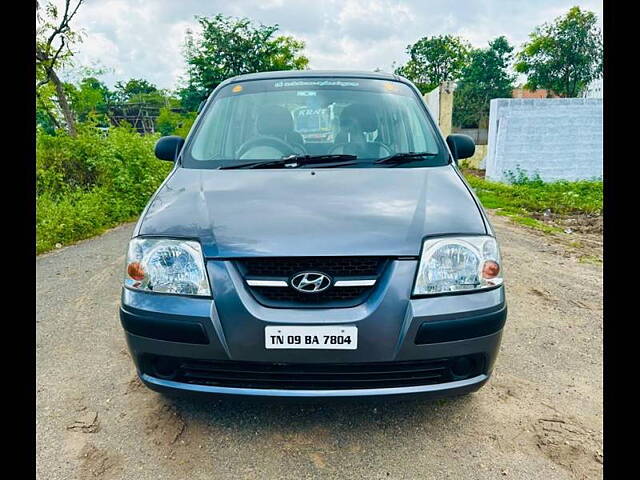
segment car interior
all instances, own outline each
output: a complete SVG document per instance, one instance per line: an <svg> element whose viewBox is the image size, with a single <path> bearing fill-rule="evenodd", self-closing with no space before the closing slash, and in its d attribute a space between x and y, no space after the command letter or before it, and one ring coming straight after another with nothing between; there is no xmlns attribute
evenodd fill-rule
<svg viewBox="0 0 640 480"><path fill-rule="evenodd" d="M305 155L344 154L355 155L360 159L378 159L398 152L417 151L433 151L437 146L433 133L416 101L406 96L373 94L369 93L334 92L306 92L310 96L296 95L292 92L274 92L221 99L213 105L213 112L204 121L192 151L194 157L201 160L226 159L274 160L291 155Z"/></svg>

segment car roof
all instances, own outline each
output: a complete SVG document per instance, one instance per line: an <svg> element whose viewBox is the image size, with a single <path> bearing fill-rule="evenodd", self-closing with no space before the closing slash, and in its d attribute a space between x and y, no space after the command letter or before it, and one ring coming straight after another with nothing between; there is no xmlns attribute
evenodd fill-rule
<svg viewBox="0 0 640 480"><path fill-rule="evenodd" d="M235 76L223 81L220 86L235 82L268 79L294 78L315 77L332 77L365 78L401 81L405 83L410 83L405 79L398 75L382 72L362 71L354 70L287 70L283 71L274 71L254 73Z"/></svg>

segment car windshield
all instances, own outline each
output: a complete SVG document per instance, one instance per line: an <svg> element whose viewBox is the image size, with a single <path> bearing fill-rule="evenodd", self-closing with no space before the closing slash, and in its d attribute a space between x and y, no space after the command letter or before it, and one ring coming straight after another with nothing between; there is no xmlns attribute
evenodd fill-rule
<svg viewBox="0 0 640 480"><path fill-rule="evenodd" d="M348 155L351 160L349 167L374 167L390 166L409 167L445 165L449 161L441 140L435 133L434 127L418 94L406 84L388 80L353 78L306 78L251 80L229 84L218 90L197 124L185 151L182 164L189 168L217 168L249 162L272 161L292 156ZM424 156L403 157L403 161L375 162L380 159L410 153L425 153Z"/></svg>

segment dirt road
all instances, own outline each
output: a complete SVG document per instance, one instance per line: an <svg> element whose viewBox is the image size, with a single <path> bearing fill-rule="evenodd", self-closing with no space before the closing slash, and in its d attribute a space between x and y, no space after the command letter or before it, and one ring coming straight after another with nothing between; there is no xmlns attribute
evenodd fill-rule
<svg viewBox="0 0 640 480"><path fill-rule="evenodd" d="M468 479L514 478L576 479L602 478L602 267L591 260L602 252L597 238L570 237L556 240L516 226L501 217L491 217L502 246L506 274L509 313L501 351L492 380L475 395L432 402L319 404L307 405L210 400L167 400L139 384L127 352L117 313L125 247L133 225L122 226L91 240L37 258L37 471L39 479L237 479L241 478ZM579 260L575 245L589 245L588 264Z"/></svg>

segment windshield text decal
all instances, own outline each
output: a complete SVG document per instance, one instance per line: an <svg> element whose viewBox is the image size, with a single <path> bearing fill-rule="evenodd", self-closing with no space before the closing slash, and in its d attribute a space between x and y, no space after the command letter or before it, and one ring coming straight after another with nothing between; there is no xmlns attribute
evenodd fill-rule
<svg viewBox="0 0 640 480"><path fill-rule="evenodd" d="M359 82L354 82L334 80L320 80L314 81L297 80L293 81L279 81L274 83L274 87L279 88L279 87L314 86L330 86L351 87L355 87L359 86Z"/></svg>

